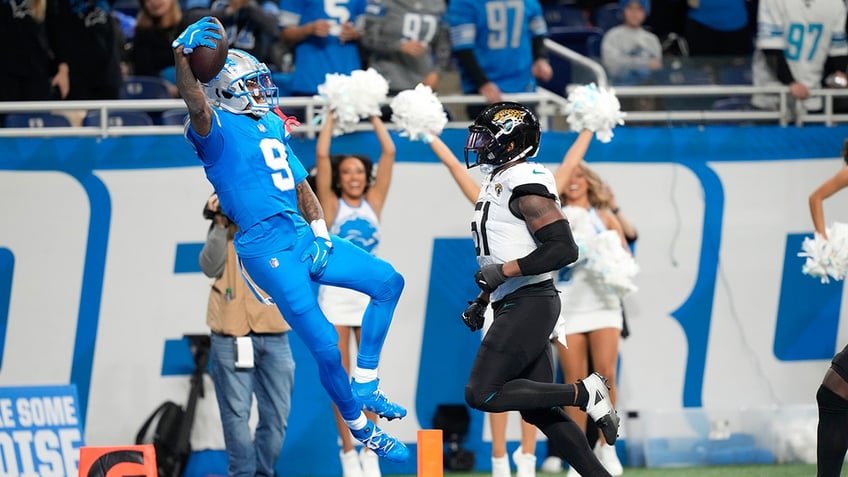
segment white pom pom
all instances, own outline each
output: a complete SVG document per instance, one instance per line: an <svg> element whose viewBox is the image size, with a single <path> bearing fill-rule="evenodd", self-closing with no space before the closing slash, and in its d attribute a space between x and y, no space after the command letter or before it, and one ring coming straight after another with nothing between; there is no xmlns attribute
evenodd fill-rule
<svg viewBox="0 0 848 477"><path fill-rule="evenodd" d="M587 264L587 268L600 274L604 283L615 293L621 297L638 290L632 279L639 273L639 268L632 256L622 246L620 237L616 231L608 230L596 235L589 248Z"/></svg>
<svg viewBox="0 0 848 477"><path fill-rule="evenodd" d="M617 125L623 125L626 113L620 111L620 104L612 89L599 88L592 82L591 84L575 88L568 96L565 111L567 115L567 120L572 130L579 131L585 129L595 132L596 137L602 142L609 142L613 136L612 129Z"/></svg>
<svg viewBox="0 0 848 477"><path fill-rule="evenodd" d="M398 125L401 130L400 136L407 136L412 140L421 140L428 143L434 134L439 136L447 122L447 117L442 104L429 86L418 84L414 89L404 90L397 94L391 102L392 116L392 121Z"/></svg>
<svg viewBox="0 0 848 477"><path fill-rule="evenodd" d="M324 117L329 111L333 112L335 120L333 134L338 135L353 131L361 119L380 114L380 103L386 100L388 92L388 83L377 71L370 68L366 71L356 70L349 75L337 74L326 74L324 83L318 86L318 98L324 102L323 108L318 117Z"/></svg>
<svg viewBox="0 0 848 477"><path fill-rule="evenodd" d="M802 267L803 273L820 279L822 283L829 283L831 278L838 281L844 279L848 273L848 224L840 223L833 223L831 227L826 229L828 239L826 240L820 235L816 233L813 238L805 238L802 244L802 251L796 255L807 258Z"/></svg>
<svg viewBox="0 0 848 477"><path fill-rule="evenodd" d="M579 259L570 266L583 265L589 270L599 275L603 283L619 296L622 297L637 290L632 279L638 274L639 268L632 256L622 247L620 238L617 232L608 230L598 233L591 222L588 210L582 207L572 206L567 206L562 209L569 222L574 238L579 250Z"/></svg>
<svg viewBox="0 0 848 477"><path fill-rule="evenodd" d="M372 68L366 70L356 70L351 73L350 92L350 99L353 104L354 109L361 118L367 118L371 116L381 116L380 103L385 102L387 98L389 88L388 81Z"/></svg>

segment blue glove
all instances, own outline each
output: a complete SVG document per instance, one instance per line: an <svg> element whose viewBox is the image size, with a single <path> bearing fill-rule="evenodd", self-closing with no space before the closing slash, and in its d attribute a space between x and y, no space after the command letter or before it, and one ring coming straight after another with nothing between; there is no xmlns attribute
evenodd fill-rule
<svg viewBox="0 0 848 477"><path fill-rule="evenodd" d="M172 43L172 48L175 49L182 45L184 54L189 54L196 48L200 46L208 47L212 49L216 49L217 45L213 40L219 40L223 37L219 33L215 33L219 30L219 25L212 21L212 16L206 16L187 27Z"/></svg>
<svg viewBox="0 0 848 477"><path fill-rule="evenodd" d="M306 250L301 257L301 261L305 261L311 259L312 263L310 267L310 275L315 278L318 278L322 276L328 263L330 253L332 252L332 243L330 239L322 237L316 237L311 247Z"/></svg>

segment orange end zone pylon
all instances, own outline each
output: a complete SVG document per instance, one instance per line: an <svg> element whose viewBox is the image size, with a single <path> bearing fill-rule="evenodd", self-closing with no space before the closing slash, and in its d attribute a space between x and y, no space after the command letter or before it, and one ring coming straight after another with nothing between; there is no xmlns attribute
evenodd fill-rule
<svg viewBox="0 0 848 477"><path fill-rule="evenodd" d="M418 431L417 436L417 477L443 477L444 472L443 453L443 431L440 429L423 429Z"/></svg>

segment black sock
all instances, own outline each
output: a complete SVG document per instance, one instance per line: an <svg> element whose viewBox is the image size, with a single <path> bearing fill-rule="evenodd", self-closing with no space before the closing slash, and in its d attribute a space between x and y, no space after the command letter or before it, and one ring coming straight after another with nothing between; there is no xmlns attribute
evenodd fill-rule
<svg viewBox="0 0 848 477"><path fill-rule="evenodd" d="M581 381L575 384L577 392L576 402L575 404L584 410L589 402L589 394L587 389L584 383Z"/></svg>
<svg viewBox="0 0 848 477"><path fill-rule="evenodd" d="M817 433L817 477L839 477L848 447L848 402L844 399L826 387L820 385L816 397L818 407L819 419Z"/></svg>

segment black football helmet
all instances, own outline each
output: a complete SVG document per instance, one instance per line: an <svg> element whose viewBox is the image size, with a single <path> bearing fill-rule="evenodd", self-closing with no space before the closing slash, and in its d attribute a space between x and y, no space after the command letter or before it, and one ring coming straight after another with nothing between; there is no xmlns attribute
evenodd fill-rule
<svg viewBox="0 0 848 477"><path fill-rule="evenodd" d="M470 126L465 148L465 158L466 166L470 168L483 164L488 164L496 167L511 161L535 156L538 150L541 134L540 124L534 113L524 105L514 102L499 102L489 106L481 112ZM474 163L469 162L469 152L476 152L476 158Z"/></svg>

